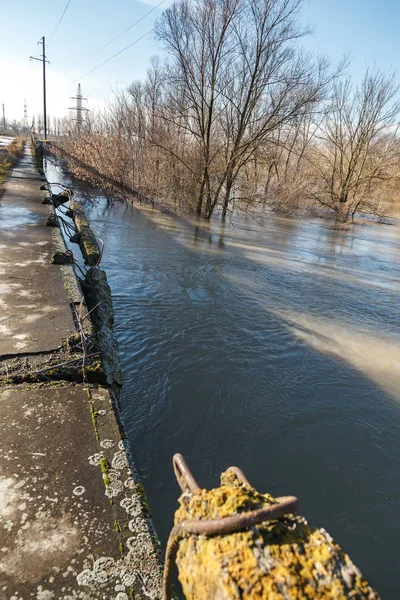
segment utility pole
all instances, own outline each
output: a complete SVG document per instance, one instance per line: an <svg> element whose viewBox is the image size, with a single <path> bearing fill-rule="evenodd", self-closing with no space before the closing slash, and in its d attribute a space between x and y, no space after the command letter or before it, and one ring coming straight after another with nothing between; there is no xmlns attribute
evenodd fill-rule
<svg viewBox="0 0 400 600"><path fill-rule="evenodd" d="M27 104L26 99L24 99L24 115L23 124L24 128L28 128L28 121Z"/></svg>
<svg viewBox="0 0 400 600"><path fill-rule="evenodd" d="M3 121L3 128L5 132L6 126L5 115L5 111L4 102L2 105Z"/></svg>
<svg viewBox="0 0 400 600"><path fill-rule="evenodd" d="M30 59L42 61L43 65L43 96L44 118L44 135L45 141L47 138L47 115L46 92L46 62L50 64L46 58L45 51L45 39L44 35L38 43L38 44L42 44L42 58L39 58L31 56Z"/></svg>

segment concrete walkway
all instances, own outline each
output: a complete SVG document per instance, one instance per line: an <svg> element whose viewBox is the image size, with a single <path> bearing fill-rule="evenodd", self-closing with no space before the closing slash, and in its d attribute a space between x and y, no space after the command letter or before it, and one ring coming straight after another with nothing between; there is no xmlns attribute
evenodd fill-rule
<svg viewBox="0 0 400 600"><path fill-rule="evenodd" d="M160 565L155 535L142 499L143 490L115 416L115 401L109 390L100 386L52 380L51 373L45 383L13 384L4 376L9 361L29 362L29 369L37 360L42 365L49 355L58 353L66 338L76 331L64 287L60 267L49 263L54 248L51 231L44 223L48 208L41 203L44 194L38 190L42 183L28 151L8 182L6 193L0 201L0 365L3 375L0 388L0 600L43 600L160 598Z"/></svg>
<svg viewBox="0 0 400 600"><path fill-rule="evenodd" d="M39 189L43 182L35 168L30 154L26 150L24 158L12 174L0 204L0 355L9 355L46 352L61 347L63 339L75 332L72 316L65 293L60 270L50 263L53 247L51 229L43 225L47 215L47 207L41 203L43 196Z"/></svg>

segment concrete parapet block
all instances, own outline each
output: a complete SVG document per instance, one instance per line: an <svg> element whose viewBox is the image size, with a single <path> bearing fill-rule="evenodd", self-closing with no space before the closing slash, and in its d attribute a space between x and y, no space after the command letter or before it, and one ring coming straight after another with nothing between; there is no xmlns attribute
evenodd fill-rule
<svg viewBox="0 0 400 600"><path fill-rule="evenodd" d="M97 341L102 353L102 360L108 383L111 387L122 387L122 373L119 360L119 355L117 342L113 332L114 313L113 309L111 291L107 281L106 273L98 268L89 270L86 275L83 287L88 310L92 310L91 315L91 320L97 336Z"/></svg>
<svg viewBox="0 0 400 600"><path fill-rule="evenodd" d="M101 256L101 251L95 236L88 223L82 204L76 200L70 200L70 208L73 213L73 217L77 231L79 235L79 245L86 264L93 267L99 263Z"/></svg>
<svg viewBox="0 0 400 600"><path fill-rule="evenodd" d="M54 208L50 208L46 219L45 224L48 227L55 227L59 228L60 227L58 219L56 214Z"/></svg>

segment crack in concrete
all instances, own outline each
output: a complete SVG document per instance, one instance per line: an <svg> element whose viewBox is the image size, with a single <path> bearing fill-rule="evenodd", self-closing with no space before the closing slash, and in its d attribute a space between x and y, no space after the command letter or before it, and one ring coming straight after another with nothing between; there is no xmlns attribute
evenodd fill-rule
<svg viewBox="0 0 400 600"><path fill-rule="evenodd" d="M13 353L7 354L0 354L0 362L6 360L10 360L18 358L33 357L37 356L37 357L49 355L62 351L62 346L61 346L48 350L28 352Z"/></svg>

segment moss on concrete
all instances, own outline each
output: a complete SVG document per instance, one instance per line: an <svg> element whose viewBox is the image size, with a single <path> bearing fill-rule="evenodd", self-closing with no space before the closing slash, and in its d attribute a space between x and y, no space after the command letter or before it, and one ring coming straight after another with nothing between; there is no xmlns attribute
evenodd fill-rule
<svg viewBox="0 0 400 600"><path fill-rule="evenodd" d="M90 409L91 417L95 434L96 440L99 441L99 434L97 426L97 417L98 413L95 410L92 404L90 402Z"/></svg>

